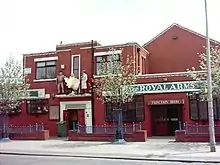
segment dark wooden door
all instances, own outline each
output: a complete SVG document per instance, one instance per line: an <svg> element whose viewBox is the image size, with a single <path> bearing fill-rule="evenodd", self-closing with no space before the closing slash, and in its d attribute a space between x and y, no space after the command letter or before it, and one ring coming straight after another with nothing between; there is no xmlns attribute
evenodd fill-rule
<svg viewBox="0 0 220 165"><path fill-rule="evenodd" d="M73 130L76 129L78 121L78 111L76 110L68 110L69 114L68 116L68 120L69 130Z"/></svg>
<svg viewBox="0 0 220 165"><path fill-rule="evenodd" d="M175 135L175 131L179 129L179 121L181 121L181 116L182 116L181 114L182 110L181 112L182 106L180 105L173 105L168 107L167 108L167 115L169 127L169 134L170 136L174 136Z"/></svg>
<svg viewBox="0 0 220 165"><path fill-rule="evenodd" d="M151 118L152 122L152 135L155 136L168 136L169 132L167 120L167 111L166 106L152 106L151 108L152 120Z"/></svg>

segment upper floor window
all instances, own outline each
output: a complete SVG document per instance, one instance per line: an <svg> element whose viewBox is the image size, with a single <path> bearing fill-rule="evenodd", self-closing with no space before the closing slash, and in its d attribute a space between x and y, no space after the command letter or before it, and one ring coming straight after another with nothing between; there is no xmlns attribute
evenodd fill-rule
<svg viewBox="0 0 220 165"><path fill-rule="evenodd" d="M72 69L71 73L74 74L75 77L79 79L80 77L80 55L73 55L72 58Z"/></svg>
<svg viewBox="0 0 220 165"><path fill-rule="evenodd" d="M142 59L142 74L146 74L146 60L143 56Z"/></svg>
<svg viewBox="0 0 220 165"><path fill-rule="evenodd" d="M118 67L113 67L115 66L119 66L121 61L120 56L120 54L113 54L115 55L111 55L97 56L96 59L96 74L99 75L103 74L103 70L108 72L109 73L116 74L120 71L118 71Z"/></svg>
<svg viewBox="0 0 220 165"><path fill-rule="evenodd" d="M39 62L36 62L36 78L37 80L42 79L51 79L56 78L56 61L43 61Z"/></svg>

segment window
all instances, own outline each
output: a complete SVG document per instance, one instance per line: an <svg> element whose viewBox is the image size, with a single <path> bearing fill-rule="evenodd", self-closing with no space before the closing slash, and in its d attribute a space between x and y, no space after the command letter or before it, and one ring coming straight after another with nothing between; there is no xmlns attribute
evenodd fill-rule
<svg viewBox="0 0 220 165"><path fill-rule="evenodd" d="M96 59L96 73L97 75L101 75L102 73L99 71L102 69L106 70L104 69L106 68L102 68L103 66L103 65L107 67L107 69L106 67L107 71L113 74L117 74L118 72L117 68L114 68L113 65L120 65L121 60L120 58L120 54L116 54L114 55L97 56Z"/></svg>
<svg viewBox="0 0 220 165"><path fill-rule="evenodd" d="M191 120L202 121L206 120L207 122L208 118L208 102L206 101L202 101L198 99L198 95L196 99L195 95L193 99L191 96L190 101L190 116ZM220 120L220 100L216 99L213 99L213 107L214 119L216 120Z"/></svg>
<svg viewBox="0 0 220 165"><path fill-rule="evenodd" d="M103 59L102 57L97 57L96 60L96 69L97 73L96 71L97 75L100 75L101 74L100 71L102 69L102 65Z"/></svg>
<svg viewBox="0 0 220 165"><path fill-rule="evenodd" d="M27 113L31 114L40 113L44 113L48 112L48 103L49 105L48 99L38 99L34 100L27 100L27 105L26 103L27 109L26 107Z"/></svg>
<svg viewBox="0 0 220 165"><path fill-rule="evenodd" d="M191 120L198 120L199 119L198 112L198 108L197 99L190 99L190 112Z"/></svg>
<svg viewBox="0 0 220 165"><path fill-rule="evenodd" d="M216 117L215 118L216 120L220 120L220 99L216 99L216 109L217 113L216 111Z"/></svg>
<svg viewBox="0 0 220 165"><path fill-rule="evenodd" d="M36 62L36 78L37 80L42 79L49 79L56 78L56 61L47 61L43 62Z"/></svg>
<svg viewBox="0 0 220 165"><path fill-rule="evenodd" d="M202 120L207 120L208 118L208 106L207 101L199 101L198 105L199 103L199 119Z"/></svg>
<svg viewBox="0 0 220 165"><path fill-rule="evenodd" d="M146 74L146 60L143 56L142 59L142 74Z"/></svg>
<svg viewBox="0 0 220 165"><path fill-rule="evenodd" d="M72 58L72 72L75 76L75 77L79 79L80 77L80 55L73 55Z"/></svg>
<svg viewBox="0 0 220 165"><path fill-rule="evenodd" d="M123 121L126 122L140 122L144 121L145 117L144 99L142 95L140 96L134 96L133 100L129 102L124 103L123 106ZM109 102L107 103L106 104L106 108L105 113L106 117L106 121L111 121L109 122L117 121L117 114L118 112L114 109L117 109L117 105L118 104Z"/></svg>

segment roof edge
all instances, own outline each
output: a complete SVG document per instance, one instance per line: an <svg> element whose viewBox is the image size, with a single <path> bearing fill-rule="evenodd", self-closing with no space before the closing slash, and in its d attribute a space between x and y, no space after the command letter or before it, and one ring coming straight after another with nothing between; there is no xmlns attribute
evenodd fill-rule
<svg viewBox="0 0 220 165"><path fill-rule="evenodd" d="M187 28L176 23L174 23L160 33L153 38L143 45L143 47L147 46L148 45L161 36L172 28L176 26L177 27L183 30L193 34L204 39L206 39L206 36L203 35L193 30ZM215 43L219 45L220 45L220 42L216 40L210 38L210 41Z"/></svg>

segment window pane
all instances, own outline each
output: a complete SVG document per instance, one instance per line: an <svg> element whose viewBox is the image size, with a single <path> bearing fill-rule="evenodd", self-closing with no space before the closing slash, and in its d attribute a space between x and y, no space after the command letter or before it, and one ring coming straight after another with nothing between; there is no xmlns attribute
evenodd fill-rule
<svg viewBox="0 0 220 165"><path fill-rule="evenodd" d="M200 120L207 120L208 118L208 114L207 111L208 113L207 105L207 101L199 101L199 116Z"/></svg>
<svg viewBox="0 0 220 165"><path fill-rule="evenodd" d="M108 62L112 61L112 57L108 55L107 57L106 55L106 61L108 61Z"/></svg>
<svg viewBox="0 0 220 165"><path fill-rule="evenodd" d="M115 61L114 64L115 67L111 69L113 69L113 74L119 74L121 70L120 69L120 62L119 61Z"/></svg>
<svg viewBox="0 0 220 165"><path fill-rule="evenodd" d="M190 116L191 120L198 120L198 111L197 100L196 99L192 99L191 101L190 99Z"/></svg>
<svg viewBox="0 0 220 165"><path fill-rule="evenodd" d="M102 62L102 60L103 62L102 57L96 57L96 62Z"/></svg>
<svg viewBox="0 0 220 165"><path fill-rule="evenodd" d="M52 78L56 78L56 67L52 66L53 67L47 67L46 70L46 78L49 78L47 79Z"/></svg>
<svg viewBox="0 0 220 165"><path fill-rule="evenodd" d="M101 69L102 65L101 63L96 63L96 71L97 75L100 75L101 73L101 71L102 67Z"/></svg>
<svg viewBox="0 0 220 165"><path fill-rule="evenodd" d="M45 79L46 77L46 69L44 68L36 68L36 79Z"/></svg>
<svg viewBox="0 0 220 165"><path fill-rule="evenodd" d="M106 103L106 114L105 112L106 116L106 120L108 121L112 121L112 110L111 103Z"/></svg>
<svg viewBox="0 0 220 165"><path fill-rule="evenodd" d="M74 57L73 60L73 68L75 69L79 69L79 57Z"/></svg>
<svg viewBox="0 0 220 165"><path fill-rule="evenodd" d="M127 105L128 103L127 109L130 110L135 110L135 102L131 101L133 102L128 102Z"/></svg>
<svg viewBox="0 0 220 165"><path fill-rule="evenodd" d="M47 66L56 65L56 61L47 61L46 64Z"/></svg>
<svg viewBox="0 0 220 165"><path fill-rule="evenodd" d="M144 121L144 120L145 116L144 118L145 112L144 101L144 97L142 96L137 96L135 97L136 109L136 121L140 122Z"/></svg>
<svg viewBox="0 0 220 165"><path fill-rule="evenodd" d="M120 59L120 54L115 54L114 57L114 61L119 61Z"/></svg>
<svg viewBox="0 0 220 165"><path fill-rule="evenodd" d="M140 122L144 121L144 113L145 115L144 110L146 109L142 108L137 108L136 111L136 120L134 120Z"/></svg>
<svg viewBox="0 0 220 165"><path fill-rule="evenodd" d="M113 69L116 69L114 68L113 67L112 62L106 62L107 69L108 73L113 73Z"/></svg>
<svg viewBox="0 0 220 165"><path fill-rule="evenodd" d="M125 110L124 117L124 121L131 122L135 121L136 120L135 117L136 119L135 110L127 110L126 112Z"/></svg>
<svg viewBox="0 0 220 165"><path fill-rule="evenodd" d="M45 66L45 62L37 62L36 65L37 67L41 67Z"/></svg>
<svg viewBox="0 0 220 165"><path fill-rule="evenodd" d="M79 70L78 69L74 69L73 72L75 77L79 79Z"/></svg>

